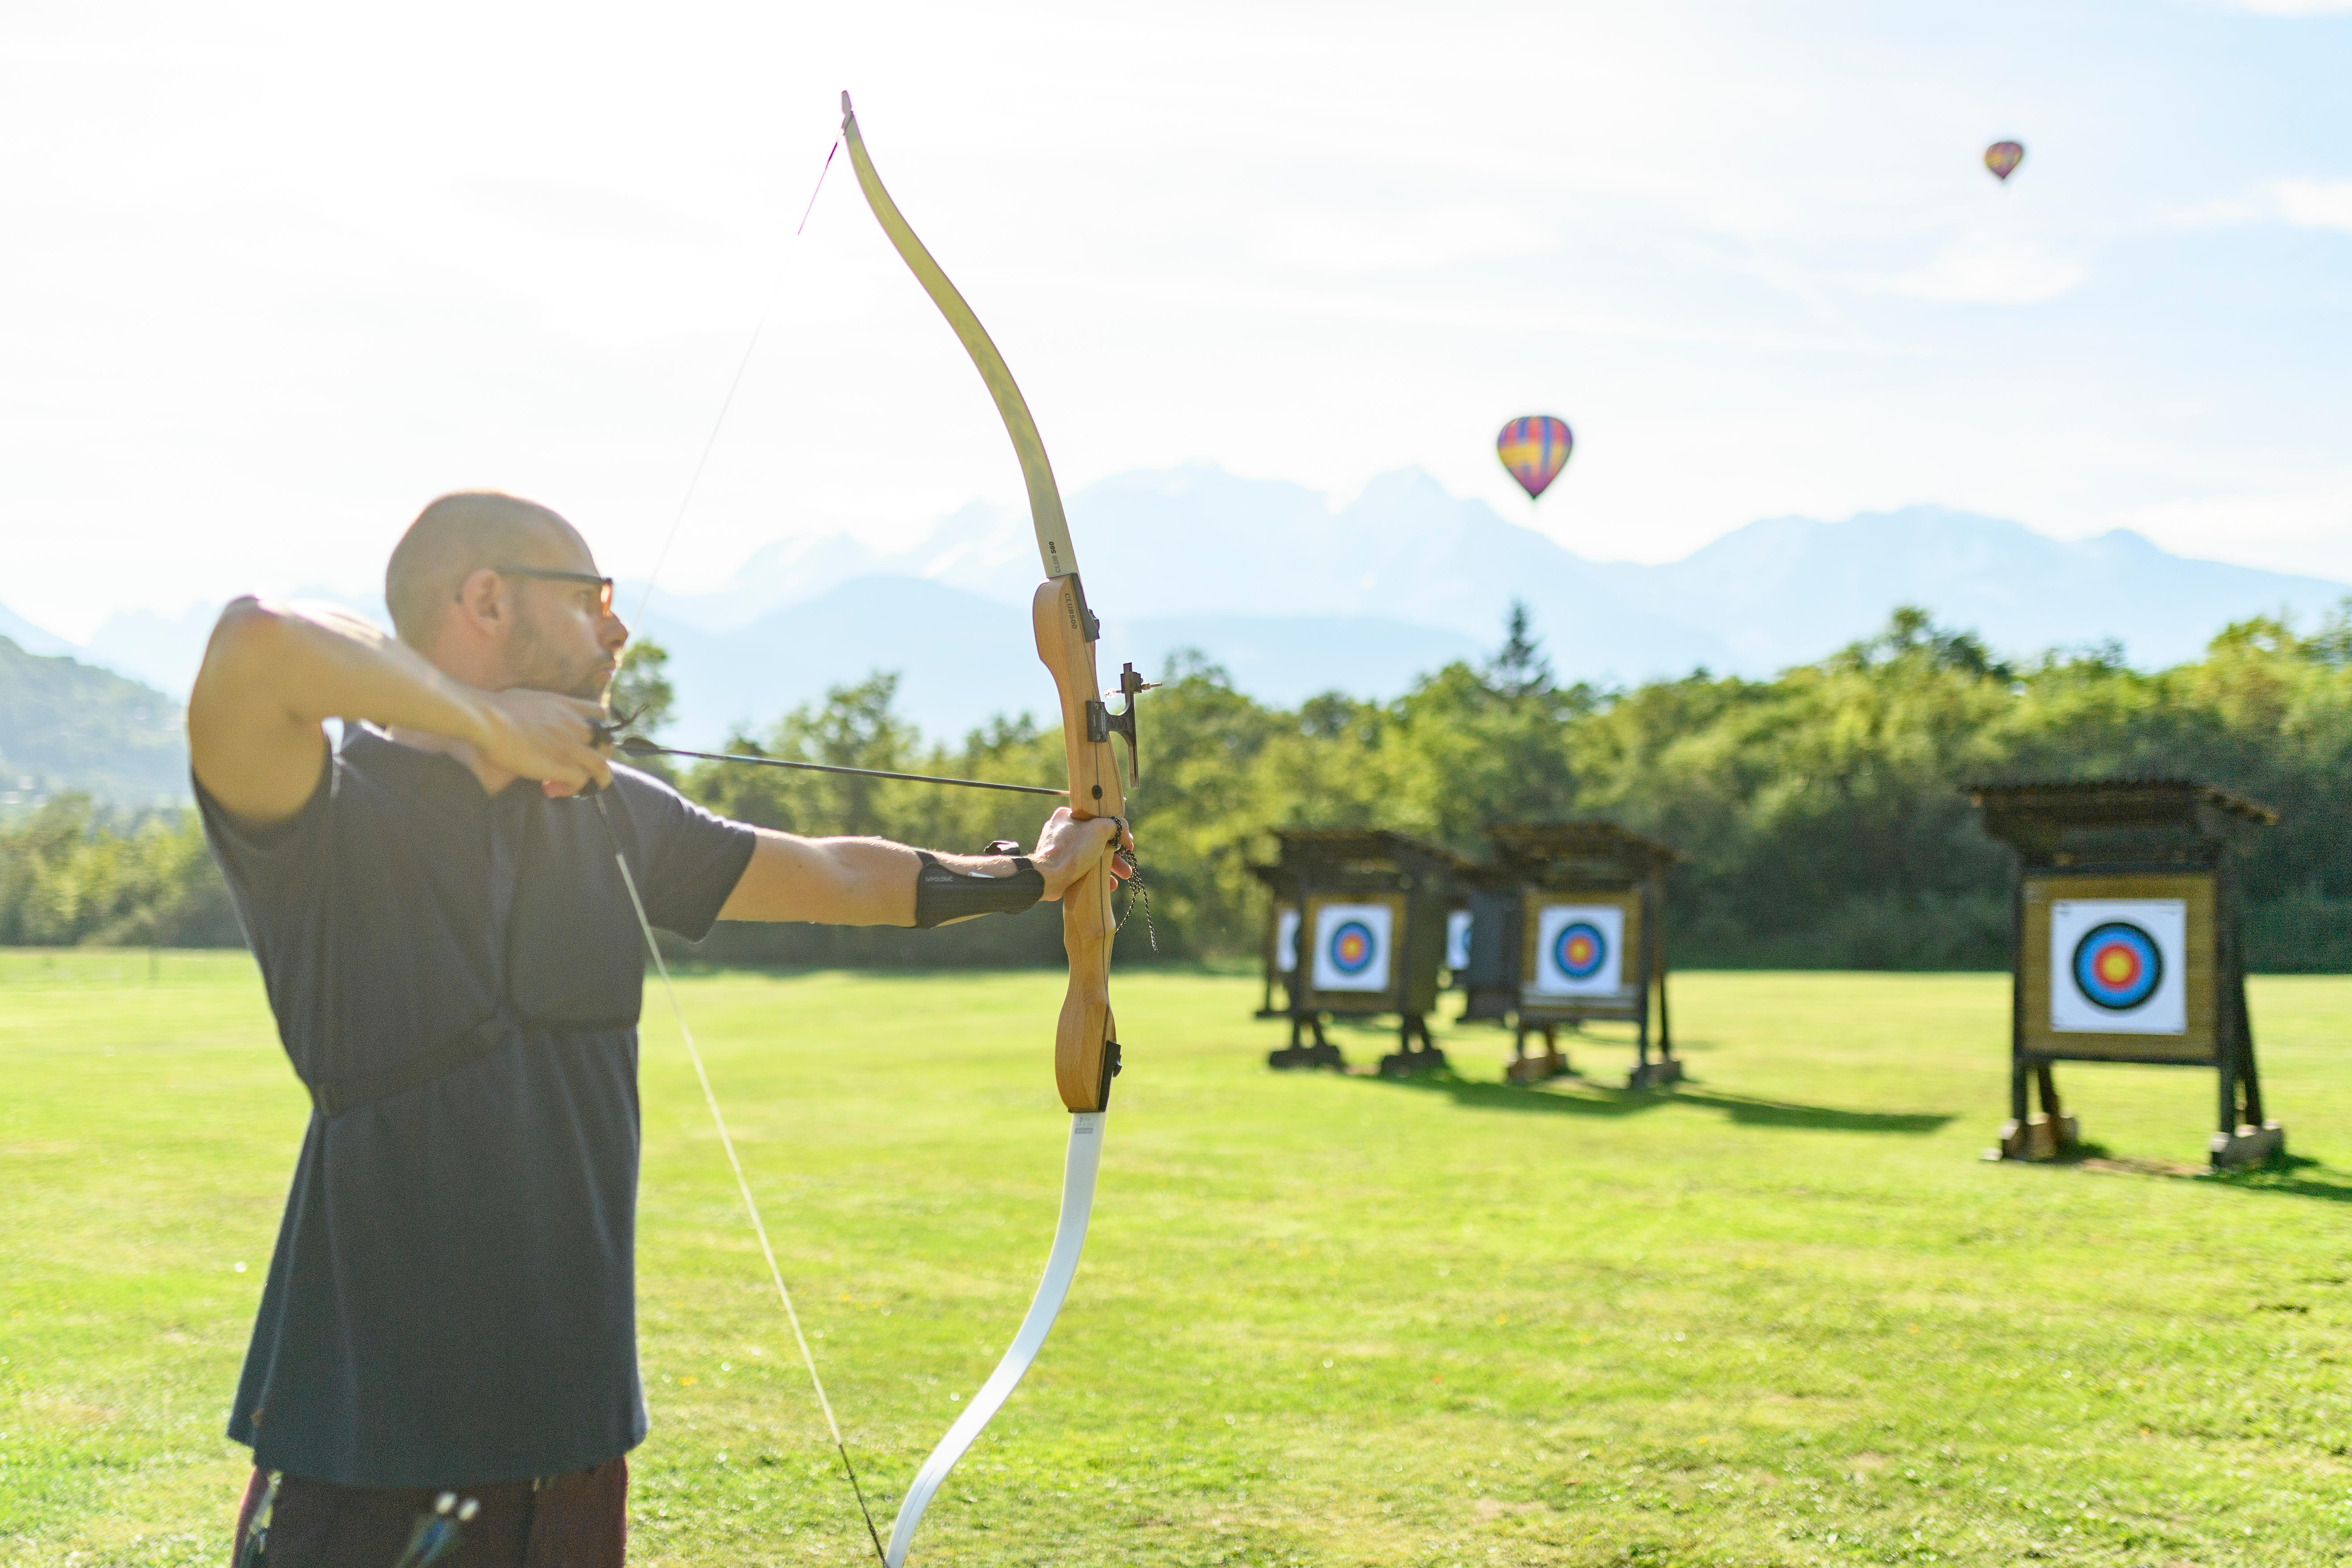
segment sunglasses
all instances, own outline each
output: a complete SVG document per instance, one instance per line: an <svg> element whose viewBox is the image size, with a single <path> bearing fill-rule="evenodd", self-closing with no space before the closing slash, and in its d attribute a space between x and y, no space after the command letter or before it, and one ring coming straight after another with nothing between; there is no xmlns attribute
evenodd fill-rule
<svg viewBox="0 0 2352 1568"><path fill-rule="evenodd" d="M582 573L542 569L516 565L500 565L490 568L501 575L593 585L599 589L597 604L599 615L611 615L614 595L614 582L611 577Z"/></svg>

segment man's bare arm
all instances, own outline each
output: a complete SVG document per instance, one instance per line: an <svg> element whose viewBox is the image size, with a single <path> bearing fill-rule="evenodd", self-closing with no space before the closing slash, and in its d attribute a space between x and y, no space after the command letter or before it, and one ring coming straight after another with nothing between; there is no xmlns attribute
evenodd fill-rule
<svg viewBox="0 0 2352 1568"><path fill-rule="evenodd" d="M911 926L916 919L917 850L877 837L812 839L760 828L752 858L719 915L722 920ZM1047 820L1031 860L1045 882L1044 899L1052 901L1117 842L1132 848L1132 839L1111 819L1076 820L1065 806ZM1013 857L933 854L943 865L966 872L1000 879L1016 872ZM1125 868L1114 861L1115 873L1125 877Z"/></svg>
<svg viewBox="0 0 2352 1568"><path fill-rule="evenodd" d="M593 745L589 723L600 714L595 703L535 691L487 692L457 681L366 621L329 609L296 607L245 596L227 605L215 629L191 693L187 717L193 769L206 791L237 819L257 825L283 821L297 814L316 786L325 755L324 719L340 718L420 731L469 745L480 764L542 781L563 792L609 781L609 765Z"/></svg>

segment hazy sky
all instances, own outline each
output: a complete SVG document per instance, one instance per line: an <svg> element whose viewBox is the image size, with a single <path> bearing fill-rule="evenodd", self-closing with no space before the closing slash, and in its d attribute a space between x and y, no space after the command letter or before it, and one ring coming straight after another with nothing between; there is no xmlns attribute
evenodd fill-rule
<svg viewBox="0 0 2352 1568"><path fill-rule="evenodd" d="M1490 445L1509 415L1559 413L1580 441L1538 522L1583 554L1664 560L1759 516L1946 502L2072 535L2131 525L2179 552L2352 577L2352 11L2329 4L1715 4L1084 5L102 5L10 0L0 38L0 603L72 637L119 607L177 608L247 586L368 589L399 526L436 492L487 484L564 510L624 574L648 568L771 283L778 302L663 583L709 585L758 544L796 531L904 534L973 497L1015 500L1019 473L979 382L835 165L803 237L791 238L849 87L885 179L1006 352L1069 490L1115 471L1200 458L1343 494L1406 464L1527 517ZM2016 136L2030 153L2007 187L1978 161L1988 141Z"/></svg>

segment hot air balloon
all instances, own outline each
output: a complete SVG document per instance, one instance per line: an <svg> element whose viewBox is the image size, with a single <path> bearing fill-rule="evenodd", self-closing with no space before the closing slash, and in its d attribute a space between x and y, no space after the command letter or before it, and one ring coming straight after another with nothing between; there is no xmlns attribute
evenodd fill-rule
<svg viewBox="0 0 2352 1568"><path fill-rule="evenodd" d="M1997 178L2005 182L2021 163L2025 151L2022 143L2013 141L2000 141L1988 147L1983 155L1985 164Z"/></svg>
<svg viewBox="0 0 2352 1568"><path fill-rule="evenodd" d="M1564 421L1548 415L1518 417L1507 424L1496 438L1499 459L1532 500L1540 496L1563 468L1570 457L1573 443L1572 432Z"/></svg>

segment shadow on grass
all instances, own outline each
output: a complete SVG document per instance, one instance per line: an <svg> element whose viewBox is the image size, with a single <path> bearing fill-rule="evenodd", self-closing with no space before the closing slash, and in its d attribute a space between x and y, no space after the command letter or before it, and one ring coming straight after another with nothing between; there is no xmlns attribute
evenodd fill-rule
<svg viewBox="0 0 2352 1568"><path fill-rule="evenodd" d="M2324 1180L2304 1173L2322 1169L2317 1160L2289 1155L2264 1166L2221 1173L2203 1178L2213 1185L2256 1193L2310 1198L2336 1203L2352 1203L2352 1184L2340 1180Z"/></svg>
<svg viewBox="0 0 2352 1568"><path fill-rule="evenodd" d="M1634 1050L1638 1034L1633 1025L1613 1020L1587 1021L1583 1028L1564 1023L1558 1027L1557 1041L1560 1050L1573 1058L1579 1052ZM1449 1049L1475 1047L1488 1041L1507 1049L1512 1035L1507 1024L1487 1020L1470 1021L1433 1016L1433 1026L1439 1029L1442 1043ZM1678 1034L1671 1044L1675 1057L1711 1054L1722 1048L1715 1039ZM1370 1026L1365 1032L1395 1035L1397 1026L1391 1023ZM1540 1046L1540 1029L1531 1027L1527 1037L1531 1050ZM1327 1019L1327 1030L1337 1021Z"/></svg>
<svg viewBox="0 0 2352 1568"><path fill-rule="evenodd" d="M2352 1183L2324 1178L2313 1173L2324 1169L2318 1160L2290 1154L2264 1165L2216 1172L2207 1167L2175 1162L2110 1156L2095 1146L2085 1146L2085 1158L2065 1163L2096 1173L2126 1174L2198 1182L2209 1186L2337 1203L2352 1203Z"/></svg>
<svg viewBox="0 0 2352 1568"><path fill-rule="evenodd" d="M1840 1131L1917 1135L1937 1131L1955 1119L1948 1115L1865 1111L1763 1100L1717 1092L1686 1085L1671 1091L1619 1089L1587 1083L1575 1094L1465 1079L1446 1071L1402 1079L1360 1077L1351 1081L1446 1095L1457 1103L1475 1109L1589 1117L1622 1118L1679 1103L1717 1109L1739 1124Z"/></svg>
<svg viewBox="0 0 2352 1568"><path fill-rule="evenodd" d="M1743 1124L1789 1127L1828 1131L1916 1135L1936 1132L1957 1119L1951 1114L1862 1111L1685 1089L1677 1090L1674 1098L1723 1108L1733 1121Z"/></svg>

